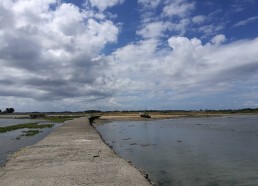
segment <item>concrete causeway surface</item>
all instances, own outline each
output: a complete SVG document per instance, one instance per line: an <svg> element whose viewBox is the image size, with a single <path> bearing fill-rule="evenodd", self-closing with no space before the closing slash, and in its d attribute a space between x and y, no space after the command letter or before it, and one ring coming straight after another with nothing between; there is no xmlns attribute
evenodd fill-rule
<svg viewBox="0 0 258 186"><path fill-rule="evenodd" d="M33 185L37 186L44 185L57 185L68 186L72 185L115 186L146 186L150 184L138 170L132 166L126 161L117 156L103 141L95 129L89 125L87 118L79 118L67 122L63 125L54 131L45 138L33 146L27 147L16 153L9 160L4 167L0 168L0 186L29 186Z"/></svg>

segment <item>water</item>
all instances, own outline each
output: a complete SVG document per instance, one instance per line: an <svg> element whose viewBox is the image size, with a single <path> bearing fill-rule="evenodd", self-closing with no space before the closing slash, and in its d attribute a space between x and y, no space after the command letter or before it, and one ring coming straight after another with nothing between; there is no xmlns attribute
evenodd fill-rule
<svg viewBox="0 0 258 186"><path fill-rule="evenodd" d="M29 119L10 119L0 118L0 127L9 126L15 125L18 124L26 123L30 123L45 122L42 120L37 120L33 119L35 120Z"/></svg>
<svg viewBox="0 0 258 186"><path fill-rule="evenodd" d="M158 185L207 186L241 185L258 186L258 115L236 115L234 116L199 118L185 118L154 121L133 121L135 122L117 121L97 127L103 138L122 158L129 160L138 168L143 170L148 174L151 181Z"/></svg>
<svg viewBox="0 0 258 186"><path fill-rule="evenodd" d="M50 128L39 129L41 132L33 136L21 136L23 133L23 131L27 131L29 129L21 129L7 132L3 133L0 133L0 166L3 166L6 161L7 157L12 153L22 148L23 147L35 144L37 142L42 139L54 129L60 126L62 124L54 124L54 127ZM46 123L50 124L51 122L40 120L20 119L0 119L0 127L13 125L25 123L37 123L41 124Z"/></svg>

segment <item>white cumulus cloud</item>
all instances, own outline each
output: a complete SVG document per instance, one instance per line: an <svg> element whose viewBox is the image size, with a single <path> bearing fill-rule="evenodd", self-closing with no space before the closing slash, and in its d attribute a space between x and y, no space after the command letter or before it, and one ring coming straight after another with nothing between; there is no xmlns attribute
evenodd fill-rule
<svg viewBox="0 0 258 186"><path fill-rule="evenodd" d="M226 39L225 35L220 34L215 36L211 39L211 42L216 45L218 45L226 41Z"/></svg>
<svg viewBox="0 0 258 186"><path fill-rule="evenodd" d="M163 36L163 32L164 32L169 29L170 23L166 22L158 21L160 22L152 22L144 24L142 28L136 32L138 33L136 34L143 36L145 38L154 38L161 37Z"/></svg>
<svg viewBox="0 0 258 186"><path fill-rule="evenodd" d="M139 2L143 7L153 9L151 8L155 8L160 4L161 0L138 0L138 4Z"/></svg>
<svg viewBox="0 0 258 186"><path fill-rule="evenodd" d="M99 17L95 17L96 13L88 8L82 9L72 4L66 3L60 3L56 0L43 0L27 1L19 0L15 1L8 0L0 2L0 23L1 27L0 34L0 63L1 67L0 72L0 96L12 98L18 97L28 99L45 101L52 100L62 100L74 98L84 98L84 100L95 100L96 98L103 99L110 96L114 89L108 85L108 78L103 71L108 65L102 60L96 60L101 50L109 43L116 42L119 29L113 22L104 18L100 20Z"/></svg>
<svg viewBox="0 0 258 186"><path fill-rule="evenodd" d="M113 66L112 71L118 82L124 86L117 96L116 100L124 100L122 95L131 95L130 103L136 105L141 104L142 108L146 102L141 103L143 96L145 101L149 99L148 105L155 107L155 101L152 105L153 100L159 99L159 105L165 105L181 99L191 98L191 97L217 94L229 91L238 91L239 84L244 83L247 85L253 83L258 80L257 74L258 70L258 53L255 51L258 46L258 39L241 41L223 45L222 42L226 38L222 35L218 35L214 41L203 44L201 40L197 38L190 39L186 37L173 36L168 39L169 48L159 48L159 41L156 39L149 39L128 45L115 51L109 58Z"/></svg>
<svg viewBox="0 0 258 186"><path fill-rule="evenodd" d="M172 16L185 17L195 8L195 4L184 0L175 0L171 2L169 2L169 4L164 7L163 10L164 15L168 16Z"/></svg>
<svg viewBox="0 0 258 186"><path fill-rule="evenodd" d="M199 16L195 16L192 18L192 22L196 24L200 24L204 22L206 18L206 17L202 15L197 15Z"/></svg>
<svg viewBox="0 0 258 186"><path fill-rule="evenodd" d="M103 11L108 8L111 7L112 7L118 4L121 4L125 1L123 0L89 0L91 4L91 5L96 7L100 10Z"/></svg>

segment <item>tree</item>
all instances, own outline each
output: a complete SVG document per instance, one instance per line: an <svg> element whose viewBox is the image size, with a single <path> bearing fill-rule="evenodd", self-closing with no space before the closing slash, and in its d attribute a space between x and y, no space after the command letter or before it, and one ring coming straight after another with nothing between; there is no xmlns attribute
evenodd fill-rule
<svg viewBox="0 0 258 186"><path fill-rule="evenodd" d="M5 113L13 113L15 110L12 108L6 108Z"/></svg>

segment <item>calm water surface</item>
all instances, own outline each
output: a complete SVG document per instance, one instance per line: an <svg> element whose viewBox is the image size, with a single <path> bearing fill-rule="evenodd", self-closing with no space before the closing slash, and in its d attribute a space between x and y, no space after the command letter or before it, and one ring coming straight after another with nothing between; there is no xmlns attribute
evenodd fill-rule
<svg viewBox="0 0 258 186"><path fill-rule="evenodd" d="M188 186L193 185L208 186L241 185L258 186L258 115L236 115L232 116L203 118L186 118L152 121L118 122L114 122L100 126L97 129L101 134L106 142L123 158L131 161L136 167L144 170L156 185L177 185Z"/></svg>
<svg viewBox="0 0 258 186"><path fill-rule="evenodd" d="M37 134L34 136L20 136L24 133L21 131L25 131L29 129L21 129L3 133L0 133L0 166L3 166L9 154L10 154L22 148L23 147L35 144L37 142L42 139L54 129L62 124L55 124L54 127L50 128L38 129L43 132L41 132ZM45 123L51 123L51 122L40 120L20 119L6 119L0 118L0 127L13 125L25 123L40 123L38 124Z"/></svg>

